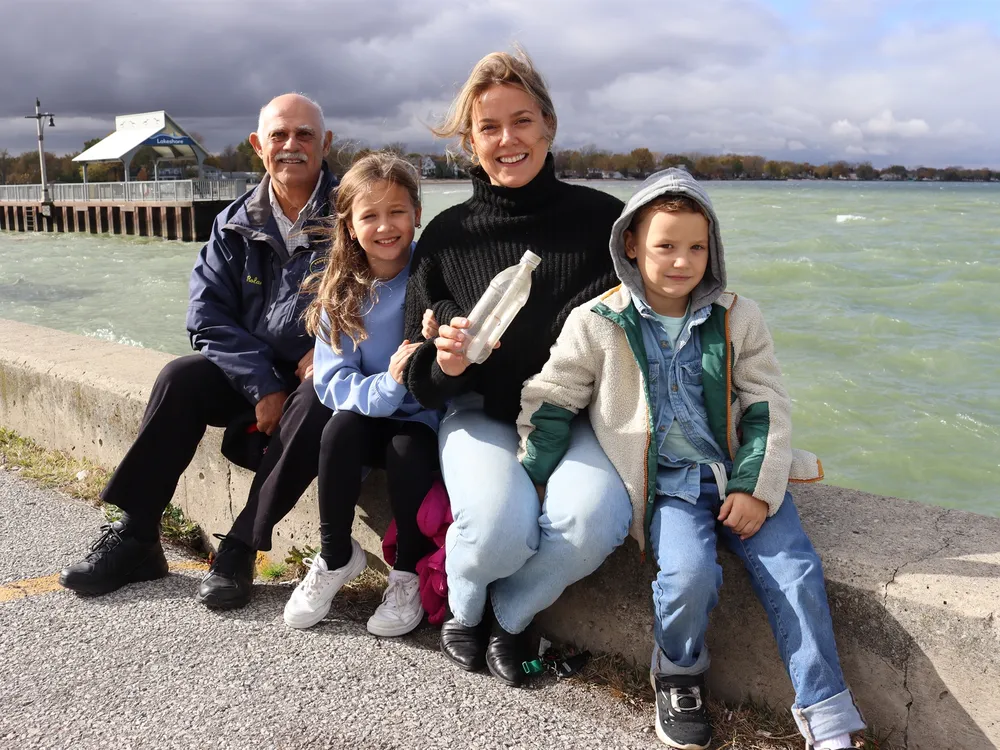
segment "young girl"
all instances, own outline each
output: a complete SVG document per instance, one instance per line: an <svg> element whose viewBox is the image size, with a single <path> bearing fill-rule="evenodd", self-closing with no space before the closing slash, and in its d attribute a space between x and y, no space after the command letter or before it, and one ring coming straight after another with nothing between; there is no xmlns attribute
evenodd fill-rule
<svg viewBox="0 0 1000 750"><path fill-rule="evenodd" d="M423 617L415 564L429 548L416 523L418 510L433 481L437 465L438 412L421 407L403 385L403 368L416 346L403 339L403 303L413 249L414 226L419 226L420 210L417 178L411 165L393 154L373 153L357 161L344 176L336 195L330 254L325 268L308 279L303 290L317 295L306 312L307 330L316 336L313 377L319 399L334 411L322 434L318 481L321 551L285 606L284 621L291 627L308 628L324 619L339 588L362 573L367 565L365 553L351 533L364 467L381 467L386 470L389 501L398 529L397 559L381 604L368 622L368 631L379 636L400 636L413 630Z"/></svg>

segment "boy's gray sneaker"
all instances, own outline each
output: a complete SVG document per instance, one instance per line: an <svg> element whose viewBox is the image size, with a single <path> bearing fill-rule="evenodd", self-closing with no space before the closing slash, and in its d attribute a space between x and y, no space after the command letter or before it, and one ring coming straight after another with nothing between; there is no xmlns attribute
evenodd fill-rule
<svg viewBox="0 0 1000 750"><path fill-rule="evenodd" d="M656 695L656 732L659 739L668 746L677 750L705 750L711 742L712 730L704 700L705 692L704 675L656 675L651 672L650 679Z"/></svg>

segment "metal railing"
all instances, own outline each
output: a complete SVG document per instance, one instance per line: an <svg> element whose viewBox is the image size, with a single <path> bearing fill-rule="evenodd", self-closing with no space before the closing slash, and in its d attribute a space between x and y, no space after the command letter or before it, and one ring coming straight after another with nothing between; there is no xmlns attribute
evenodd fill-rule
<svg viewBox="0 0 1000 750"><path fill-rule="evenodd" d="M199 180L178 180L55 184L49 185L49 195L53 202L187 202L207 200L235 200L248 190L250 185L245 179ZM42 185L0 185L0 201L38 203L42 201Z"/></svg>

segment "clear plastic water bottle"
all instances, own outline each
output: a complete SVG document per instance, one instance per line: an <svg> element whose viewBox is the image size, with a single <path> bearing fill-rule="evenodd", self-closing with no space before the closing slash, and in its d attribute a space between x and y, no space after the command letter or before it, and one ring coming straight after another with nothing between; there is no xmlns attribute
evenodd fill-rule
<svg viewBox="0 0 1000 750"><path fill-rule="evenodd" d="M468 317L470 325L466 331L469 341L466 350L466 358L473 363L480 364L490 356L494 347L529 297L532 271L540 264L540 257L529 251L524 253L518 265L509 267L498 274L492 279L489 286Z"/></svg>

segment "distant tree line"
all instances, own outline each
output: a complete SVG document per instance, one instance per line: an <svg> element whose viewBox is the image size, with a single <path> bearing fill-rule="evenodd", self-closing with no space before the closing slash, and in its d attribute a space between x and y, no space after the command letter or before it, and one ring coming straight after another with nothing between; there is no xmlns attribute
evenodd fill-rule
<svg viewBox="0 0 1000 750"><path fill-rule="evenodd" d="M983 181L1000 181L1000 171L957 167L936 168L924 167L908 168L901 165L894 165L878 170L869 162L854 163L841 160L820 165L782 160L770 160L763 156L730 154L718 155L691 153L655 153L646 148L637 148L628 153L614 153L588 146L578 150L556 150L554 154L556 170L564 177L603 177L642 178L659 169L674 166L684 166L695 178L710 180L759 180L814 179Z"/></svg>
<svg viewBox="0 0 1000 750"><path fill-rule="evenodd" d="M1000 181L1000 171L984 168L972 169L954 166L944 168L891 166L879 170L867 161L858 163L841 160L817 165L808 163L769 159L758 155L679 153L656 153L647 148L637 148L627 153L610 152L592 145L577 149L554 149L555 170L565 178L595 178L640 179L659 169L672 166L683 166L697 178L709 180L773 180L796 179L980 181ZM409 150L406 144L396 142L382 147L408 158L425 177L442 179L467 177L471 164L464 155L425 154ZM218 169L223 173L263 173L263 165L247 140L205 158L204 164ZM36 184L40 182L38 155L34 149L13 157L4 149L0 149L0 184ZM356 140L336 139L325 158L334 173L343 174L355 160L374 149ZM46 153L47 176L51 183L82 182L82 167L71 160L77 153L62 156ZM153 179L156 154L151 147L143 147L131 161L132 179ZM88 181L95 182L124 180L123 167L120 163L103 163L88 166ZM189 163L179 162L192 177L195 167ZM96 138L85 142L84 150L102 139Z"/></svg>

